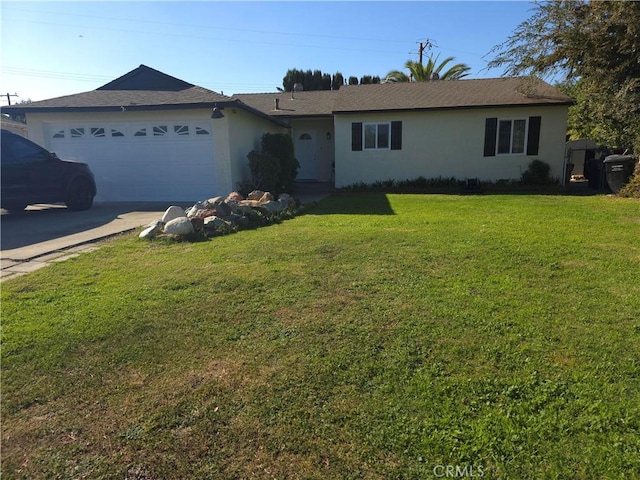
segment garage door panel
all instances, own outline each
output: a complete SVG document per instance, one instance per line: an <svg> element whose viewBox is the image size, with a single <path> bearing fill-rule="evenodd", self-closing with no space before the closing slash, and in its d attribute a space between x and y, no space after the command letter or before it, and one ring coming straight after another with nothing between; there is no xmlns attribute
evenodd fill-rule
<svg viewBox="0 0 640 480"><path fill-rule="evenodd" d="M85 162L89 164L95 176L98 189L97 201L196 201L216 195L215 188L213 136L207 126L187 125L183 122L161 122L156 130L163 135L153 136L154 126L147 124L112 125L85 127L66 125L55 125L50 128L50 149L56 152L60 157ZM143 137L134 137L135 133L142 131L148 134Z"/></svg>

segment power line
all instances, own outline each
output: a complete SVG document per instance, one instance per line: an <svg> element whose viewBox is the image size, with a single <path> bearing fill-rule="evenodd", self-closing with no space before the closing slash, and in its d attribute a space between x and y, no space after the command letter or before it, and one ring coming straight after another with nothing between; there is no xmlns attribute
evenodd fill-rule
<svg viewBox="0 0 640 480"><path fill-rule="evenodd" d="M376 41L386 43L399 43L406 44L410 41L390 39L386 37L382 39L378 38L353 37L322 34L289 32L249 29L230 27L214 26L198 24L188 24L168 22L164 22L135 18L111 17L70 13L64 13L16 8L11 11L21 11L31 13L40 13L50 15L56 15L103 19L104 20L109 20L135 22L137 24L143 23L170 26L194 28L200 28L214 30L221 30L276 35L283 35L343 40Z"/></svg>
<svg viewBox="0 0 640 480"><path fill-rule="evenodd" d="M103 82L113 80L114 76L107 76L91 75L79 73L50 71L46 70L38 70L7 66L2 66L0 70L4 73L13 75L24 76L35 78L45 78L65 80L70 80L84 82ZM260 88L265 87L271 87L272 83L230 83L218 82L214 83L208 82L195 82L196 85L203 86L227 88L240 87L256 87Z"/></svg>
<svg viewBox="0 0 640 480"><path fill-rule="evenodd" d="M1 96L5 96L7 97L7 101L9 106L11 105L11 97L18 97L18 95L17 93L13 94L7 93L6 94L2 94Z"/></svg>
<svg viewBox="0 0 640 480"><path fill-rule="evenodd" d="M308 45L266 41L262 40L250 40L223 38L185 34L179 34L163 32L156 32L104 27L67 24L32 20L10 19L3 18L5 21L60 26L59 27L81 28L97 30L152 35L159 35L163 37L177 37L219 41L230 41L236 43L243 43L285 47L291 47L310 48L330 50L349 51L375 53L379 53L398 54L398 51L363 49L346 47L342 45L333 47L322 45Z"/></svg>

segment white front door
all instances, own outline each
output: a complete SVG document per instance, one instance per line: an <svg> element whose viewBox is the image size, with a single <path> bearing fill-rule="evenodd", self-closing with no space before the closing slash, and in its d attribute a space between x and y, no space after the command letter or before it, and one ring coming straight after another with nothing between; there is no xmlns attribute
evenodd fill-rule
<svg viewBox="0 0 640 480"><path fill-rule="evenodd" d="M316 131L305 131L296 133L295 155L300 165L297 176L297 180L317 180L317 150Z"/></svg>

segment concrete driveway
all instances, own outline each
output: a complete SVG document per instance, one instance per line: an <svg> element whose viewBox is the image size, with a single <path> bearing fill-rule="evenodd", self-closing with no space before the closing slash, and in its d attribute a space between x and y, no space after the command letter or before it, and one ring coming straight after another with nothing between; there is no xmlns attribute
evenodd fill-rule
<svg viewBox="0 0 640 480"><path fill-rule="evenodd" d="M90 210L81 212L68 211L66 207L59 205L34 205L19 213L11 213L1 210L0 225L1 239L0 250L2 279L37 269L51 261L59 261L80 251L88 249L93 242L121 233L139 228L161 218L169 204L114 203L110 204L94 204Z"/></svg>

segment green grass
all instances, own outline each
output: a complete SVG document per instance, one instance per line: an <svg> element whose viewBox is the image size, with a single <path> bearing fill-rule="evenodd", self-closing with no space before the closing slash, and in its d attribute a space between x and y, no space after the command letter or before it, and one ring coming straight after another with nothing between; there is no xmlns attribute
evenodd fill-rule
<svg viewBox="0 0 640 480"><path fill-rule="evenodd" d="M132 235L105 243L99 250L2 283L2 479L148 479L315 478L420 479L441 477L447 466L488 478L640 478L640 203L633 199L528 195L477 196L352 194L327 198L303 216L272 226L197 243L145 242Z"/></svg>

